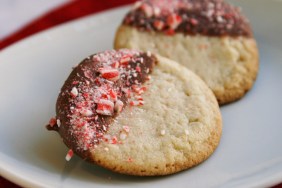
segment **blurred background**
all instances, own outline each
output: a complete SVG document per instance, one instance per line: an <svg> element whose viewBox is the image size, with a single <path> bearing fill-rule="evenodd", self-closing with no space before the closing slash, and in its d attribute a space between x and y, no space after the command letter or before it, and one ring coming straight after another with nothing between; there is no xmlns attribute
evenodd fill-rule
<svg viewBox="0 0 282 188"><path fill-rule="evenodd" d="M2 40L28 23L32 20L42 15L52 9L70 2L72 1L68 0L0 0L0 40Z"/></svg>
<svg viewBox="0 0 282 188"><path fill-rule="evenodd" d="M50 28L62 23L85 16L94 13L102 11L108 9L128 4L135 2L135 0L67 0L0 0L0 50L15 42L42 30Z"/></svg>

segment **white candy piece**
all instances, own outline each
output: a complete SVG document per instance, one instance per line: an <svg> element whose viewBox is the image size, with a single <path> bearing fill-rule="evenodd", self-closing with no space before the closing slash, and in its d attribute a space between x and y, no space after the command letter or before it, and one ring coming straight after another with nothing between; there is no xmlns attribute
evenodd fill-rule
<svg viewBox="0 0 282 188"><path fill-rule="evenodd" d="M73 87L71 91L71 95L74 97L78 96L78 91L76 87Z"/></svg>
<svg viewBox="0 0 282 188"><path fill-rule="evenodd" d="M61 123L61 122L58 118L57 120L57 126L60 127Z"/></svg>
<svg viewBox="0 0 282 188"><path fill-rule="evenodd" d="M83 116L88 117L94 114L93 113L91 110L85 109L80 112Z"/></svg>

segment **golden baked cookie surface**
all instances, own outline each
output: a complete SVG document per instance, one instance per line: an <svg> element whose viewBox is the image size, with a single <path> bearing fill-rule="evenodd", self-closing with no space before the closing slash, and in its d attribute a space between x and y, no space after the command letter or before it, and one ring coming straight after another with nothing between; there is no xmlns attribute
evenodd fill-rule
<svg viewBox="0 0 282 188"><path fill-rule="evenodd" d="M158 56L158 62L151 76L151 80L146 84L148 89L143 95L144 105L132 108L128 107L121 113L108 131L109 138L115 137L122 143L118 144L113 144L110 142L103 142L91 152L94 161L107 168L122 173L142 176L165 175L173 173L189 168L198 164L205 160L212 154L219 143L222 126L221 117L216 99L213 94L205 84L192 72L172 61Z"/></svg>

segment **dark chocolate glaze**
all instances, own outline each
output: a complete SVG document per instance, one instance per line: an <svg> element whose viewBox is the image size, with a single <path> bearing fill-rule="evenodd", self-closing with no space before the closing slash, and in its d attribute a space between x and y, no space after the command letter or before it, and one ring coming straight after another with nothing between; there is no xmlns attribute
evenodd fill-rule
<svg viewBox="0 0 282 188"><path fill-rule="evenodd" d="M65 82L58 97L56 107L56 118L60 120L61 124L59 127L57 124L54 126L47 125L47 129L57 131L63 139L64 143L77 154L85 160L91 160L90 152L103 138L113 120L119 115L116 111L112 116L98 114L96 111L97 103L91 99L96 93L90 92L91 88L97 88L105 86L105 83L111 89L116 91L118 99L123 102L124 106L128 105L129 101L127 95L123 89L126 88L130 88L133 86L141 85L146 81L154 66L157 62L155 57L147 54L147 53L139 53L133 54L132 57L126 66L122 68L118 68L121 73L120 77L117 81L108 83L110 82L102 77L98 69L105 65L105 63L95 59L93 55L82 61L78 66L74 68L67 80ZM80 105L87 103L87 107L92 110L93 114L89 116L85 117L74 115L81 108ZM89 132L81 130L79 126L81 122L87 123ZM72 95L70 91L75 86L79 92L79 94L75 99ZM135 77L131 75L131 70L135 70L138 65L140 70ZM114 63L117 59L111 57L108 59ZM120 53L122 54L122 50L116 52L111 51L111 54ZM84 145L85 149L80 145ZM83 137L87 138L84 141Z"/></svg>
<svg viewBox="0 0 282 188"><path fill-rule="evenodd" d="M165 34L172 35L176 32L185 34L186 35L191 35L220 36L227 36L236 37L241 36L248 37L252 37L252 32L248 21L241 13L240 9L229 4L222 0L151 0L144 0L144 1L127 14L123 21L123 24L135 27L143 31L153 31L164 32ZM168 19L171 14L175 14L181 17L181 21L176 28L171 28ZM143 7L144 4L153 10L157 9L161 10L159 14L148 15ZM161 21L165 25L159 29L155 26L156 21Z"/></svg>

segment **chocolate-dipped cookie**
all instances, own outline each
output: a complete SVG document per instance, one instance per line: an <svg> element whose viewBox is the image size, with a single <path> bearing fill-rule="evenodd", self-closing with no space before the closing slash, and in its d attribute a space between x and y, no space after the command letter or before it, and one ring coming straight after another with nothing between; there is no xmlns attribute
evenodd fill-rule
<svg viewBox="0 0 282 188"><path fill-rule="evenodd" d="M84 159L119 173L142 176L168 175L195 166L208 158L216 148L220 140L222 125L221 116L217 102L212 92L200 78L190 71L177 63L167 59L150 53L124 49L117 51L105 51L88 57L75 67L63 86L57 100L56 109L56 117L51 119L47 128L58 132L69 149L66 159L69 160L74 153Z"/></svg>
<svg viewBox="0 0 282 188"><path fill-rule="evenodd" d="M128 48L144 50L149 50L174 60L184 65L200 76L207 84L211 88L220 104L225 104L239 99L244 96L247 91L250 90L256 78L258 70L258 52L256 44L249 22L242 14L239 8L233 6L222 0L146 0L139 1L133 6L131 11L126 15L116 34L114 47L117 49L122 48Z"/></svg>

